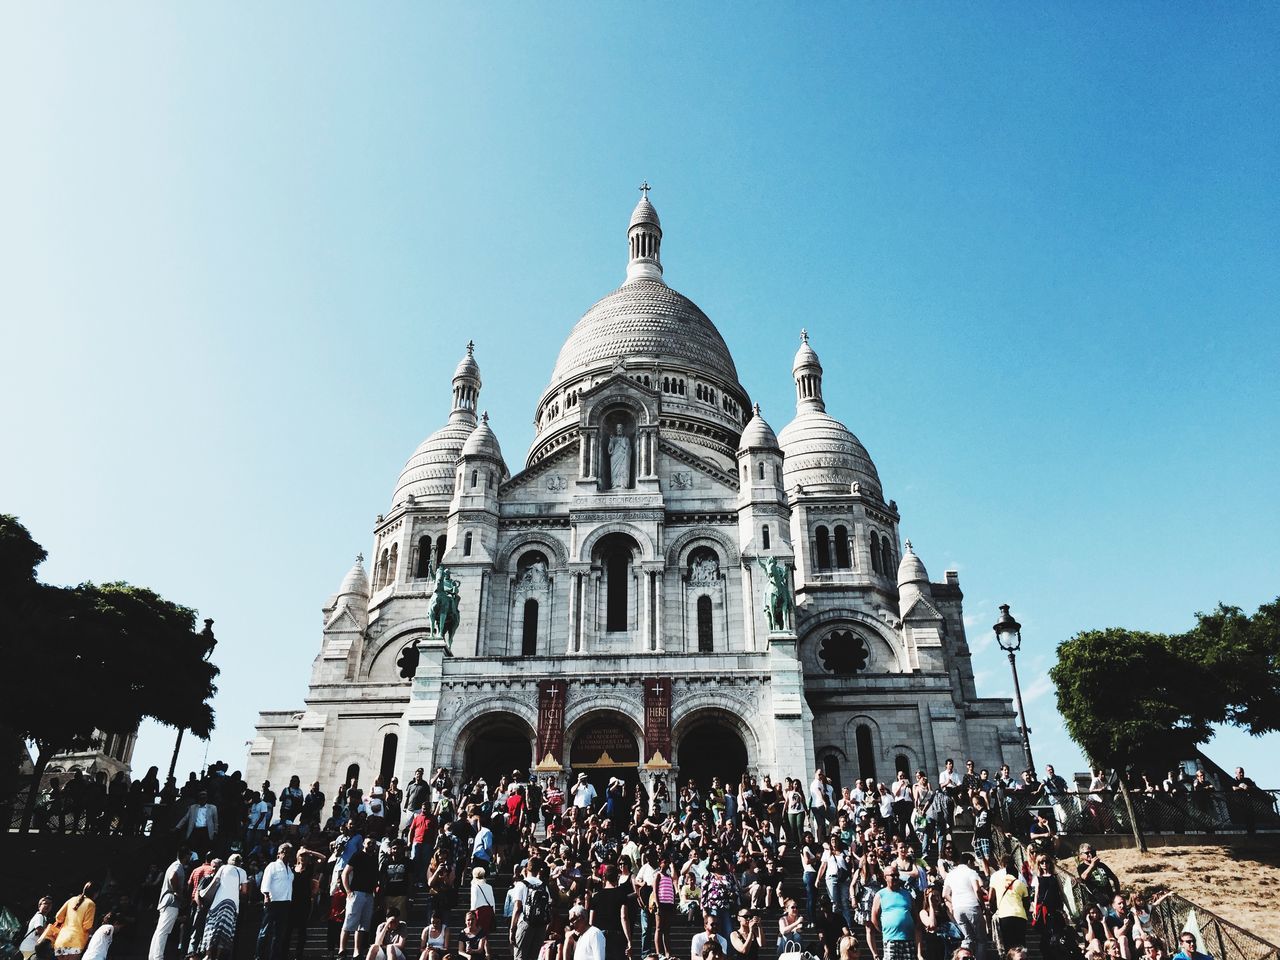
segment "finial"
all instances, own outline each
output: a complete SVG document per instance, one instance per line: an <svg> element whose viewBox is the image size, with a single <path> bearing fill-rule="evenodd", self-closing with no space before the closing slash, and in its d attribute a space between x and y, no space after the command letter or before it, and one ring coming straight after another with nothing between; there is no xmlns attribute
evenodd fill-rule
<svg viewBox="0 0 1280 960"><path fill-rule="evenodd" d="M483 423L487 425L489 421L489 416L486 410L482 412L482 416L481 418Z"/></svg>
<svg viewBox="0 0 1280 960"><path fill-rule="evenodd" d="M362 564L364 560L363 554L358 552L356 559L356 564Z"/></svg>
<svg viewBox="0 0 1280 960"><path fill-rule="evenodd" d="M647 200L647 194L651 189L651 188L646 179L642 181L642 182L638 189L642 192L642 199Z"/></svg>
<svg viewBox="0 0 1280 960"><path fill-rule="evenodd" d="M760 404L757 402L753 404L753 416L758 417L761 415L761 409Z"/></svg>
<svg viewBox="0 0 1280 960"><path fill-rule="evenodd" d="M473 357L474 349L475 344L473 340L469 340L466 347L468 357Z"/></svg>
<svg viewBox="0 0 1280 960"><path fill-rule="evenodd" d="M908 538L905 542L905 547L906 551L911 552L912 550L912 543Z"/></svg>
<svg viewBox="0 0 1280 960"><path fill-rule="evenodd" d="M802 328L801 333L801 342L807 344L809 339L807 329Z"/></svg>

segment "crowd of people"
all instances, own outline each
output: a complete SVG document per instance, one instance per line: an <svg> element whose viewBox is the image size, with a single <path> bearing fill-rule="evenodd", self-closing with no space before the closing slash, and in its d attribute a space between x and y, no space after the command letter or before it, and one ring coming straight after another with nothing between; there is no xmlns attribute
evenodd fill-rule
<svg viewBox="0 0 1280 960"><path fill-rule="evenodd" d="M1065 783L1048 767L1043 781L1027 770L1015 780L1004 767L994 779L965 761L963 773L949 759L936 778L898 771L890 782L863 780L837 790L821 769L810 779L689 779L676 788L659 776L644 785L613 778L598 790L583 773L566 782L517 770L493 783L418 770L407 784L346 782L328 799L317 784L251 788L221 764L189 779L174 800L137 811L154 834L177 847L171 863L155 863L142 884L157 916L149 960L288 960L302 957L310 931L323 926L328 955L343 960L489 960L496 937L508 941L517 960L619 960L675 957L673 930L694 930L689 960L751 960L789 954L833 960L987 960L1001 954L1019 960L1034 935L1045 958L1165 959L1168 949L1150 929L1150 904L1123 895L1117 879L1086 843L1073 869L1094 903L1079 927L1069 921L1063 895L1056 807L1066 796ZM58 960L106 960L119 917L95 917L95 887L91 884L57 910L42 900L21 944L25 957L56 952ZM1027 857L1015 860L1000 831L1023 836ZM1204 960L1184 950L1174 960Z"/></svg>

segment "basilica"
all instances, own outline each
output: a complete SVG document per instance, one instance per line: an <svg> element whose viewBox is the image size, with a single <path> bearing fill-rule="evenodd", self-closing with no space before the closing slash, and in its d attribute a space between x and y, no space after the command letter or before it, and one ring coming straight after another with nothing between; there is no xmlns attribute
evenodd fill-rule
<svg viewBox="0 0 1280 960"><path fill-rule="evenodd" d="M248 782L285 782L293 773L327 788L354 776L364 785L423 768L491 778L515 769L639 782L660 774L679 782L754 773L806 777L821 766L839 784L923 768L933 778L948 756L993 768L1021 754L1011 703L978 697L964 628L959 576L950 570L936 583L900 532L900 516L863 444L825 407L820 356L804 330L791 368L796 412L777 433L750 399L719 330L700 308L663 281L661 224L646 190L630 217L625 282L589 308L569 333L535 409L536 436L514 473L480 403L483 376L472 343L454 371L449 419L411 454L375 527L368 570L360 557L323 608L323 626L304 708L260 713L246 771Z"/></svg>

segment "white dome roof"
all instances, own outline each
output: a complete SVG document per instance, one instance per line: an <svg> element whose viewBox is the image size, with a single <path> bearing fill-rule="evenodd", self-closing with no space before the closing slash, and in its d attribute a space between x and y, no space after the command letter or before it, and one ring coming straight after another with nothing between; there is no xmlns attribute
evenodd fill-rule
<svg viewBox="0 0 1280 960"><path fill-rule="evenodd" d="M420 444L403 468L393 495L393 506L403 502L411 494L418 498L446 502L451 498L454 486L456 463L466 441L475 428L473 424L461 419L450 422L433 433Z"/></svg>
<svg viewBox="0 0 1280 960"><path fill-rule="evenodd" d="M338 591L338 596L351 595L368 598L370 594L370 584L363 563L363 555L358 555L355 564L345 577Z"/></svg>
<svg viewBox="0 0 1280 960"><path fill-rule="evenodd" d="M642 223L648 223L660 228L660 222L656 210L646 196L642 196L632 213L629 224L628 229Z"/></svg>
<svg viewBox="0 0 1280 960"><path fill-rule="evenodd" d="M773 430L761 415L759 404L755 404L753 408L753 416L744 428L739 443L739 450L746 450L756 448L780 449L777 437Z"/></svg>
<svg viewBox="0 0 1280 960"><path fill-rule="evenodd" d="M908 539L904 545L904 551L897 574L897 583L899 587L914 583L929 583L928 575L923 563L917 555L913 552L911 543Z"/></svg>
<svg viewBox="0 0 1280 960"><path fill-rule="evenodd" d="M480 423L471 432L461 449L460 456L465 457L482 457L497 461L503 468L503 474L506 475L506 468L497 436L489 425L487 412L482 415Z"/></svg>
<svg viewBox="0 0 1280 960"><path fill-rule="evenodd" d="M789 490L800 484L807 490L848 492L854 482L859 482L864 490L883 500L882 486L875 467L864 446L848 428L823 411L811 409L800 412L780 433L779 440L785 456L783 467L784 485Z"/></svg>

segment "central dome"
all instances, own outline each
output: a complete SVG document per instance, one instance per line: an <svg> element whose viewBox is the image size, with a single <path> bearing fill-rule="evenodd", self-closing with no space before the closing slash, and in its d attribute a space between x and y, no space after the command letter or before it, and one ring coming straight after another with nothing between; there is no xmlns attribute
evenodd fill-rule
<svg viewBox="0 0 1280 960"><path fill-rule="evenodd" d="M737 384L737 370L723 338L712 322L697 305L659 280L637 279L628 282L593 305L576 324L560 351L551 379L553 384L559 384L591 367L608 365L618 359L668 361L701 369L730 383Z"/></svg>

